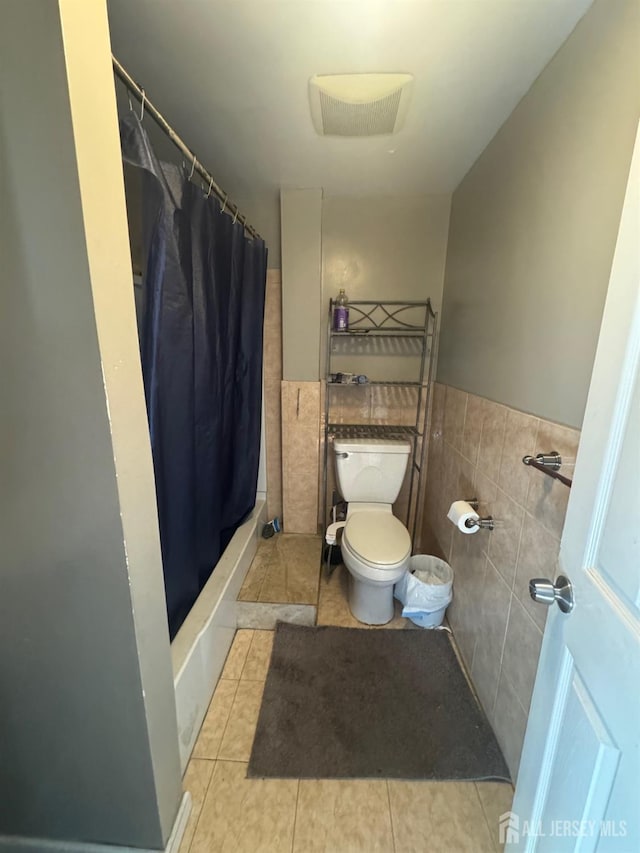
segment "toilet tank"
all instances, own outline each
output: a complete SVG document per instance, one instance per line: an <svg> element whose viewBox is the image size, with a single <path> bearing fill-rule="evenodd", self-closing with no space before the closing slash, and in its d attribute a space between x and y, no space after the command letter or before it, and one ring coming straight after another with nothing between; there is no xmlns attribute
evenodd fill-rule
<svg viewBox="0 0 640 853"><path fill-rule="evenodd" d="M349 439L335 438L333 448L338 489L346 502L366 502L392 504L396 499L400 491L404 477L411 448L409 442L402 440L378 439Z"/></svg>

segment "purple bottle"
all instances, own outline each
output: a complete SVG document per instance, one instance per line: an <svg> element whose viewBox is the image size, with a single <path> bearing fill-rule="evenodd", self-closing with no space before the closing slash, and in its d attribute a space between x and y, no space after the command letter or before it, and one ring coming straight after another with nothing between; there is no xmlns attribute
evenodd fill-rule
<svg viewBox="0 0 640 853"><path fill-rule="evenodd" d="M344 289L340 289L338 298L335 300L333 314L333 327L334 331L348 331L349 319L348 299Z"/></svg>

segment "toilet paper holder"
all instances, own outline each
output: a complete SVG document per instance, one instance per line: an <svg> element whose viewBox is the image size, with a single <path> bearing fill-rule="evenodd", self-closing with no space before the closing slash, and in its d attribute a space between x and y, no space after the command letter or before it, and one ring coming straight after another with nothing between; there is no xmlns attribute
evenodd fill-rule
<svg viewBox="0 0 640 853"><path fill-rule="evenodd" d="M490 515L483 518L474 519L470 518L465 521L465 526L470 529L476 527L483 529L494 530L494 518ZM466 501L474 510L478 510L479 502L477 497Z"/></svg>

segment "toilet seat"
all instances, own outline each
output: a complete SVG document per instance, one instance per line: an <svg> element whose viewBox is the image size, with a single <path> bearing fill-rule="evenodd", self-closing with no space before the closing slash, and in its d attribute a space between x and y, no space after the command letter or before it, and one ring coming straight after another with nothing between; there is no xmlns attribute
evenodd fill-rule
<svg viewBox="0 0 640 853"><path fill-rule="evenodd" d="M389 511L370 510L355 513L348 518L343 534L355 556L379 568L386 566L395 566L406 559L410 552L411 544L409 534L405 526Z"/></svg>
<svg viewBox="0 0 640 853"><path fill-rule="evenodd" d="M357 563L357 572L373 581L389 582L391 575L404 571L411 552L411 539L405 526L389 511L370 510L363 512L357 512L347 518L347 522L343 532L342 547ZM356 566L349 566L350 560L346 564L351 571Z"/></svg>

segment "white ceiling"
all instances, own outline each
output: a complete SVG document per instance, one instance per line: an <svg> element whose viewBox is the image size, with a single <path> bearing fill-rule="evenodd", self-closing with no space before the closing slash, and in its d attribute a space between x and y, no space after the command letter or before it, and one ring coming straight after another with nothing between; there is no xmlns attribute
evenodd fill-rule
<svg viewBox="0 0 640 853"><path fill-rule="evenodd" d="M588 8L593 0L223 0L108 0L113 51L226 190L241 197L274 193L281 187L323 187L327 195L362 195L436 193L452 191ZM308 105L307 82L313 74L360 72L395 71L412 73L415 79L406 125L398 135L361 139L319 137L313 128Z"/></svg>

